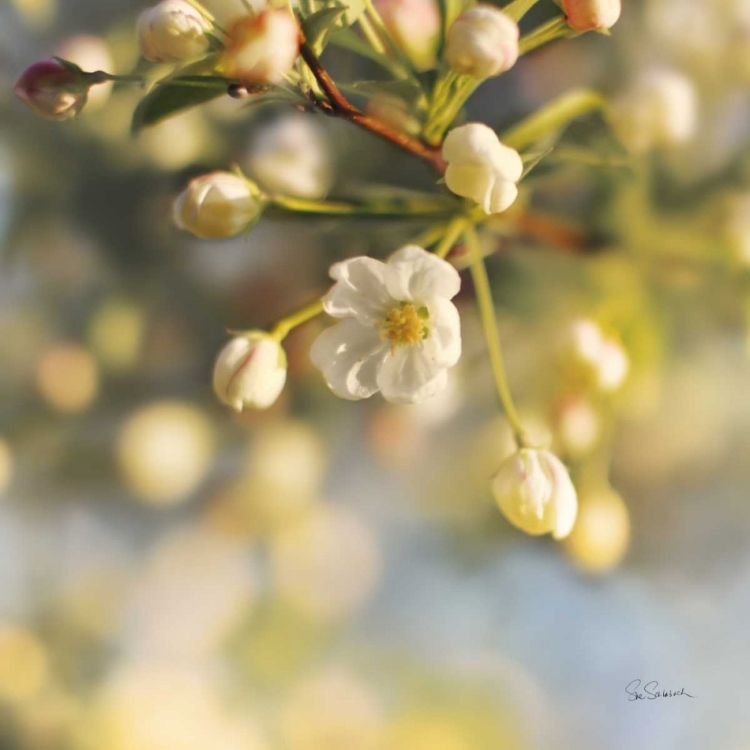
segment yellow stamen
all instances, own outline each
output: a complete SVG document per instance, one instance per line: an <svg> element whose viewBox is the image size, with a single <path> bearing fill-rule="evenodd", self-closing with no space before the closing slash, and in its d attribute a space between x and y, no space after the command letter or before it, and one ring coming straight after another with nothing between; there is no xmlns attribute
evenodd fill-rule
<svg viewBox="0 0 750 750"><path fill-rule="evenodd" d="M425 308L417 308L411 303L402 303L398 306L390 309L380 325L380 339L390 342L392 353L399 346L409 345L410 346L418 343L427 337L429 330L425 322L428 316Z"/></svg>

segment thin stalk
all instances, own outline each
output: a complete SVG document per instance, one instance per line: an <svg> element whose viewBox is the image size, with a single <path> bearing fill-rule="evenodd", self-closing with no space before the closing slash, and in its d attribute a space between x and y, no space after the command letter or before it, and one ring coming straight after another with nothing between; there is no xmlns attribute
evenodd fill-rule
<svg viewBox="0 0 750 750"><path fill-rule="evenodd" d="M363 13L358 20L361 29L370 45L372 46L375 51L382 55L387 55L386 48L376 31L367 15Z"/></svg>
<svg viewBox="0 0 750 750"><path fill-rule="evenodd" d="M438 257L443 259L447 257L461 234L465 232L470 220L464 216L458 216L451 221L446 228L445 233L442 238L434 253Z"/></svg>
<svg viewBox="0 0 750 750"><path fill-rule="evenodd" d="M517 22L521 20L526 14L539 0L514 0L501 9L504 13Z"/></svg>
<svg viewBox="0 0 750 750"><path fill-rule="evenodd" d="M287 196L277 195L268 197L270 204L295 213L335 216L364 216L394 217L449 216L456 211L456 203L441 200L437 197L423 197L384 199L358 204L354 203L312 200Z"/></svg>
<svg viewBox="0 0 750 750"><path fill-rule="evenodd" d="M502 135L501 139L503 143L517 150L522 149L533 144L545 136L558 130L573 120L581 116L605 107L606 103L604 98L598 93L589 89L579 89L564 94L550 102L541 109L528 117Z"/></svg>
<svg viewBox="0 0 750 750"><path fill-rule="evenodd" d="M511 396L504 364L491 289L478 237L474 227L470 226L465 229L464 235L471 263L471 272L475 288L475 292L489 353L495 383L498 396L519 447L527 447L529 443Z"/></svg>
<svg viewBox="0 0 750 750"><path fill-rule="evenodd" d="M276 324L271 332L271 336L280 342L295 328L316 317L324 312L322 300L318 299L304 307L298 311L282 319Z"/></svg>
<svg viewBox="0 0 750 750"><path fill-rule="evenodd" d="M572 33L564 16L559 16L549 21L522 38L519 43L519 54L524 55L545 44L560 38L565 37Z"/></svg>

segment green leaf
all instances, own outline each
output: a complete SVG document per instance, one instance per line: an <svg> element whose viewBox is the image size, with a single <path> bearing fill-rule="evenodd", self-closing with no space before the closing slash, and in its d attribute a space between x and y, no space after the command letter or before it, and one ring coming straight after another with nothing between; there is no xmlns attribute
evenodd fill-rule
<svg viewBox="0 0 750 750"><path fill-rule="evenodd" d="M347 88L360 95L370 98L383 94L398 97L408 103L414 102L421 96L422 92L421 88L415 83L407 80L396 80L394 81L360 81L347 86Z"/></svg>
<svg viewBox="0 0 750 750"><path fill-rule="evenodd" d="M316 12L309 16L302 23L303 31L307 42L316 54L320 54L324 48L328 37L336 27L337 23L343 16L346 12L346 7L330 7Z"/></svg>
<svg viewBox="0 0 750 750"><path fill-rule="evenodd" d="M337 29L330 35L329 42L331 44L346 49L375 62L390 72L393 72L393 62L385 55L376 51L364 40L360 37L350 28L344 28L342 29Z"/></svg>
<svg viewBox="0 0 750 750"><path fill-rule="evenodd" d="M136 134L146 127L153 125L182 111L208 102L226 94L232 81L219 76L182 76L175 78L171 78L157 84L140 102L134 112L131 127L132 134Z"/></svg>

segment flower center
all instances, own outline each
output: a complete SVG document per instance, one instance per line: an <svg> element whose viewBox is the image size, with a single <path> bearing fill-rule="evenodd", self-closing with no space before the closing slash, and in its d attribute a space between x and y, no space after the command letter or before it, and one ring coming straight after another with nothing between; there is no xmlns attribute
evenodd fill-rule
<svg viewBox="0 0 750 750"><path fill-rule="evenodd" d="M426 322L428 315L427 308L423 307L417 308L411 303L402 302L401 304L390 309L380 325L380 338L391 343L391 352L400 346L417 344L428 336L429 332Z"/></svg>

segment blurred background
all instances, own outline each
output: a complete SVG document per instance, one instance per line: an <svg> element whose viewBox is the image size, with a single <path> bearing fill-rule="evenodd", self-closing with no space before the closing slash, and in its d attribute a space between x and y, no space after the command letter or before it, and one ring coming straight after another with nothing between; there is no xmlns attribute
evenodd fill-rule
<svg viewBox="0 0 750 750"><path fill-rule="evenodd" d="M529 182L528 205L583 232L591 241L570 246L500 231L484 239L497 254L489 263L512 383L533 434L553 444L573 469L582 500L578 526L565 544L525 536L509 527L492 502L488 481L511 447L508 427L498 412L468 278L460 298L466 350L447 393L413 409L333 398L306 357L322 322L309 323L287 339L291 378L281 400L269 412L235 415L217 404L211 389L211 365L229 330L266 326L324 292L331 261L364 253L382 258L425 228L417 222L351 222L270 217L236 240L206 243L176 231L170 221L171 201L192 175L252 162L260 135L284 124L291 113L223 99L165 122L133 140L128 125L139 91L101 87L79 120L56 125L38 119L11 95L14 80L29 63L56 53L88 68L127 73L137 64L134 0L2 0L0 18L0 749L17 750L547 750L651 747L732 750L750 747L747 616L750 611L750 411L747 325L750 252L750 3L740 0L629 0L611 38L594 35L557 43L525 58L509 74L485 84L470 103L468 116L503 128L570 87L590 85L616 97L654 65L667 66L688 79L697 100L697 123L685 142L628 157L601 117L575 124ZM428 169L345 124L307 115L304 132L330 177L332 195L350 195L366 182L432 190ZM569 359L569 332L585 319L615 336L627 354L628 377L615 395L598 393ZM635 678L696 696L632 703L624 690ZM344 81L375 76L368 65L334 50L328 60ZM543 1L531 21L553 12ZM233 0L212 6L231 15Z"/></svg>

